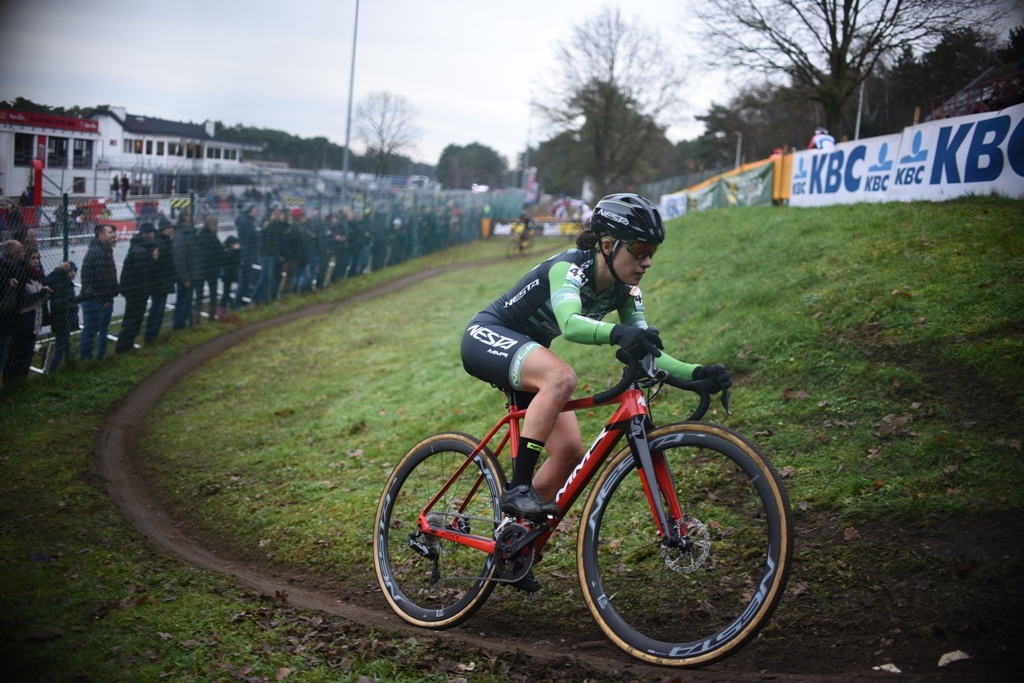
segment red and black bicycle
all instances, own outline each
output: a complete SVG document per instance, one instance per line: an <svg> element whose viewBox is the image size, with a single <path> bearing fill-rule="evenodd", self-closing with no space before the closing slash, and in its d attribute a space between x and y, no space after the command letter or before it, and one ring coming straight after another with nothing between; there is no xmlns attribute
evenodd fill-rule
<svg viewBox="0 0 1024 683"><path fill-rule="evenodd" d="M753 444L729 429L698 421L710 407L710 395L699 384L664 375L649 359L628 364L618 385L593 396L570 401L563 410L576 411L617 403L618 407L557 496L558 515L541 524L505 516L498 505L507 480L496 456L517 442L523 411L509 398L508 412L481 441L460 432L437 433L423 440L404 456L389 477L378 506L374 535L374 562L378 580L389 604L406 622L441 630L464 622L481 607L498 584L518 581L530 570L556 528L593 479L580 519L577 544L577 567L583 594L591 613L607 637L632 656L650 663L678 667L704 666L735 653L764 626L781 597L791 566L792 530L787 496L774 468ZM700 394L700 404L688 421L655 427L647 405L665 384ZM728 411L728 395L723 391L723 404ZM615 451L623 437L628 445Z"/></svg>

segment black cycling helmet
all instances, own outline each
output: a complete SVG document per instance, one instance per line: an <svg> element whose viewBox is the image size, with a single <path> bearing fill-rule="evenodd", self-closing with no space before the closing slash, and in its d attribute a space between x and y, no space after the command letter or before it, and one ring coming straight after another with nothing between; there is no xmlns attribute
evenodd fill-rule
<svg viewBox="0 0 1024 683"><path fill-rule="evenodd" d="M597 203L591 219L590 228L598 237L609 236L627 243L640 243L660 244L664 241L665 235L664 225L657 206L644 197L631 193L619 193L606 196Z"/></svg>

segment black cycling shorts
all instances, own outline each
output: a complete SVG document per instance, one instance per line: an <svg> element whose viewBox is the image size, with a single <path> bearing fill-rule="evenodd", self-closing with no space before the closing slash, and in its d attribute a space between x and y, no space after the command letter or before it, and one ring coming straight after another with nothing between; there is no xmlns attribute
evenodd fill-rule
<svg viewBox="0 0 1024 683"><path fill-rule="evenodd" d="M482 313L471 320L462 339L461 352L464 368L471 375L504 390L512 390L516 392L520 407L525 407L534 394L524 390L520 382L521 370L528 355L542 345L526 335L506 327L492 316Z"/></svg>

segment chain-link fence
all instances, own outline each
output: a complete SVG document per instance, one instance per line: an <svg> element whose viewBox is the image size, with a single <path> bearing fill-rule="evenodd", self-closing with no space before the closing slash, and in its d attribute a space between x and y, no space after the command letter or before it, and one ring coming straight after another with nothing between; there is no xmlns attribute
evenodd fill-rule
<svg viewBox="0 0 1024 683"><path fill-rule="evenodd" d="M358 192L346 197L247 192L241 197L146 197L141 201L117 202L102 197L69 203L67 196L32 207L11 202L0 208L0 363L4 388L32 375L58 371L65 364L131 351L172 330L188 327L243 307L325 288L341 279L355 277L481 237L490 222L514 218L521 212L525 193L518 190L483 193L410 191Z"/></svg>

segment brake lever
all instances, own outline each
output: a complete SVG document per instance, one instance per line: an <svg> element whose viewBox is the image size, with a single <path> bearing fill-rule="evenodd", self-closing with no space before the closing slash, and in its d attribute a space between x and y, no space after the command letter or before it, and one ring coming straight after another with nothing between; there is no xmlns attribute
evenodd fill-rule
<svg viewBox="0 0 1024 683"><path fill-rule="evenodd" d="M729 403L729 389L722 389L720 399L722 405L727 414L727 415L731 416L733 414L730 408Z"/></svg>
<svg viewBox="0 0 1024 683"><path fill-rule="evenodd" d="M650 353L641 360L641 366L647 377L657 381L663 381L669 377L669 373L662 369L658 368L655 364L654 358Z"/></svg>

